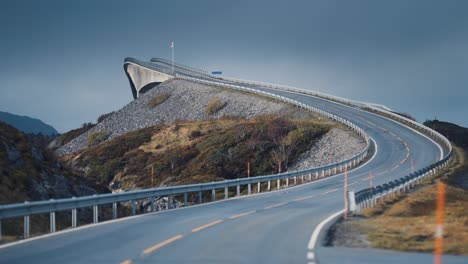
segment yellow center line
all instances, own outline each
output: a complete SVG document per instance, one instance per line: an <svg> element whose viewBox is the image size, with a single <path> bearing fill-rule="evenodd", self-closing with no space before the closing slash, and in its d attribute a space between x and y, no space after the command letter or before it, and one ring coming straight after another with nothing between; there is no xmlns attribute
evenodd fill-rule
<svg viewBox="0 0 468 264"><path fill-rule="evenodd" d="M145 255L150 254L150 253L155 251L162 247L167 245L179 239L183 238L183 236L181 235L177 235L173 237L159 243L151 247L144 250L143 253Z"/></svg>
<svg viewBox="0 0 468 264"><path fill-rule="evenodd" d="M274 205L268 206L264 208L265 210L270 209L284 205L288 203L289 202L286 202L282 203Z"/></svg>
<svg viewBox="0 0 468 264"><path fill-rule="evenodd" d="M360 181L356 181L352 183L347 185L347 186L351 186L356 184Z"/></svg>
<svg viewBox="0 0 468 264"><path fill-rule="evenodd" d="M257 210L252 210L254 211L251 211L235 215L229 217L228 219L234 219L249 215L257 212L255 211Z"/></svg>
<svg viewBox="0 0 468 264"><path fill-rule="evenodd" d="M294 201L301 201L312 198L319 196L317 195L312 195L304 197L303 197L293 200Z"/></svg>
<svg viewBox="0 0 468 264"><path fill-rule="evenodd" d="M132 260L126 260L120 263L121 264L132 264Z"/></svg>
<svg viewBox="0 0 468 264"><path fill-rule="evenodd" d="M224 221L220 219L209 223L192 229L193 234L194 233L202 230L215 225L220 223Z"/></svg>
<svg viewBox="0 0 468 264"><path fill-rule="evenodd" d="M330 193L338 191L340 188L335 188L337 189L333 189L320 194L320 195L324 195Z"/></svg>

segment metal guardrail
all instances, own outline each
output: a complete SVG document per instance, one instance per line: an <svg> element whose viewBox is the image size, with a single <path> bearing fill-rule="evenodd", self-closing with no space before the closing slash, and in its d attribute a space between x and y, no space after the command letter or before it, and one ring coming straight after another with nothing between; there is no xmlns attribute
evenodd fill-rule
<svg viewBox="0 0 468 264"><path fill-rule="evenodd" d="M56 232L55 213L62 211L71 211L72 215L71 228L77 227L77 209L93 207L93 223L99 223L99 205L112 204L112 211L113 219L117 218L117 209L118 203L131 201L132 207L132 214L136 215L136 201L147 199L151 201L150 210L155 212L155 203L156 197L168 197L168 209L171 209L173 196L179 195L184 197L183 206L187 206L187 193L198 193L199 203L202 203L202 191L212 191L212 201L216 200L216 190L224 189L224 198L228 199L228 187L236 187L236 196L240 196L240 186L247 186L247 193L251 194L252 184L257 184L257 192L261 192L261 183L267 183L267 190L271 191L271 181L277 181L276 188L281 188L281 181L285 181L284 186L288 186L291 179L296 185L298 178L302 182L309 181L341 172L356 166L366 158L369 152L370 140L364 130L351 122L341 117L285 97L247 87L184 76L175 75L176 77L185 80L219 86L253 93L274 98L317 113L349 127L365 139L366 147L353 158L340 162L322 167L299 171L294 171L280 174L261 176L208 183L156 188L118 193L97 195L74 198L3 205L0 206L0 228L2 219L24 217L24 238L28 238L30 234L30 215L49 213L50 223L50 232ZM125 62L140 64L140 61L126 57ZM158 68L148 64L150 69L158 70ZM146 62L142 67L147 67Z"/></svg>

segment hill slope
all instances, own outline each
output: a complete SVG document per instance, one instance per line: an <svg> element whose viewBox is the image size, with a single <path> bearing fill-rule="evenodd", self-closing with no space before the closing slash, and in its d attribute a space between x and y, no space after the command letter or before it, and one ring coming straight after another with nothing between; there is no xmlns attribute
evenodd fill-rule
<svg viewBox="0 0 468 264"><path fill-rule="evenodd" d="M27 135L7 124L0 122L0 204L20 202L35 200L45 200L53 198L65 198L76 196L90 195L95 193L105 191L105 189L96 190L97 186L88 182L65 169L50 152L46 150L47 138L40 136Z"/></svg>
<svg viewBox="0 0 468 264"><path fill-rule="evenodd" d="M26 116L22 116L16 115L6 112L0 111L0 121L8 124L25 133L38 134L46 135L50 136L59 134L57 130L51 126L38 119Z"/></svg>

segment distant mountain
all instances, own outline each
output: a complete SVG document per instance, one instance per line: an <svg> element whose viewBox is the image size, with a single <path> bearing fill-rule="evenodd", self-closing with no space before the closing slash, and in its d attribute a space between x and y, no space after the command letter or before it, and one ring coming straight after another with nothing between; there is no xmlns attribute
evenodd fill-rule
<svg viewBox="0 0 468 264"><path fill-rule="evenodd" d="M36 134L40 133L44 135L49 135L47 136L59 134L57 130L53 127L45 123L38 119L33 118L26 116L22 116L16 115L6 112L0 111L0 121L4 122L12 126L25 133Z"/></svg>

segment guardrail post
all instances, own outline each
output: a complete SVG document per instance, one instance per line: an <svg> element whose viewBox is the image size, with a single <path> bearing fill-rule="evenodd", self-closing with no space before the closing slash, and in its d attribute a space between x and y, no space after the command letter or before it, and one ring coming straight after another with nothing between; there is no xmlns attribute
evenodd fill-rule
<svg viewBox="0 0 468 264"><path fill-rule="evenodd" d="M294 183L296 186L297 182L297 176L294 176L293 180L294 178Z"/></svg>
<svg viewBox="0 0 468 264"><path fill-rule="evenodd" d="M356 204L355 193L352 191L348 191L347 196L348 194L348 206L347 210L353 214L357 213L356 212Z"/></svg>
<svg viewBox="0 0 468 264"><path fill-rule="evenodd" d="M237 185L236 188L236 196L239 197L240 195L240 185Z"/></svg>
<svg viewBox="0 0 468 264"><path fill-rule="evenodd" d="M277 189L280 189L280 179L277 179Z"/></svg>
<svg viewBox="0 0 468 264"><path fill-rule="evenodd" d="M228 199L229 197L228 191L228 187L225 187L224 190L224 199Z"/></svg>
<svg viewBox="0 0 468 264"><path fill-rule="evenodd" d="M267 190L270 191L271 189L271 181L268 181L268 183Z"/></svg>
<svg viewBox="0 0 468 264"><path fill-rule="evenodd" d="M248 191L248 195L251 195L251 186L250 182L247 186Z"/></svg>
<svg viewBox="0 0 468 264"><path fill-rule="evenodd" d="M198 194L199 198L198 196L199 200L199 204L202 204L203 200L202 199L202 194L201 190Z"/></svg>
<svg viewBox="0 0 468 264"><path fill-rule="evenodd" d="M155 198L153 195L150 199L150 210L151 212L155 212Z"/></svg>
<svg viewBox="0 0 468 264"><path fill-rule="evenodd" d="M323 170L322 169L321 178L325 177L325 171Z"/></svg>
<svg viewBox="0 0 468 264"><path fill-rule="evenodd" d="M112 204L112 211L113 219L117 219L117 204L118 203L114 202Z"/></svg>
<svg viewBox="0 0 468 264"><path fill-rule="evenodd" d="M212 189L212 201L216 201L216 193L215 189Z"/></svg>
<svg viewBox="0 0 468 264"><path fill-rule="evenodd" d="M54 233L56 230L55 214L55 212L50 212L50 233Z"/></svg>
<svg viewBox="0 0 468 264"><path fill-rule="evenodd" d="M261 191L261 184L259 181L257 184L257 193L260 193Z"/></svg>
<svg viewBox="0 0 468 264"><path fill-rule="evenodd" d="M301 183L304 183L304 175L301 175Z"/></svg>
<svg viewBox="0 0 468 264"><path fill-rule="evenodd" d="M132 205L132 214L133 216L136 215L136 201L134 200L131 201Z"/></svg>
<svg viewBox="0 0 468 264"><path fill-rule="evenodd" d="M94 205L96 206L93 206L93 222L94 224L98 223L98 205Z"/></svg>
<svg viewBox="0 0 468 264"><path fill-rule="evenodd" d="M28 215L26 216L24 216L24 238L29 238L30 234L30 216Z"/></svg>
<svg viewBox="0 0 468 264"><path fill-rule="evenodd" d="M172 197L173 199L172 195L169 195L168 197L167 210L172 209L173 208L172 203L173 200Z"/></svg>
<svg viewBox="0 0 468 264"><path fill-rule="evenodd" d="M289 178L286 178L286 185L284 186L288 187L289 185Z"/></svg>
<svg viewBox="0 0 468 264"><path fill-rule="evenodd" d="M334 168L334 174L338 173L337 172L337 168L335 166Z"/></svg>
<svg viewBox="0 0 468 264"><path fill-rule="evenodd" d="M75 208L73 209L72 210L72 228L76 228L77 226L77 209Z"/></svg>
<svg viewBox="0 0 468 264"><path fill-rule="evenodd" d="M319 171L315 172L315 179L318 179L319 177L319 172L317 172ZM312 178L309 179L312 180Z"/></svg>
<svg viewBox="0 0 468 264"><path fill-rule="evenodd" d="M184 201L183 205L184 207L188 205L187 204L188 197L187 193L184 193Z"/></svg>

